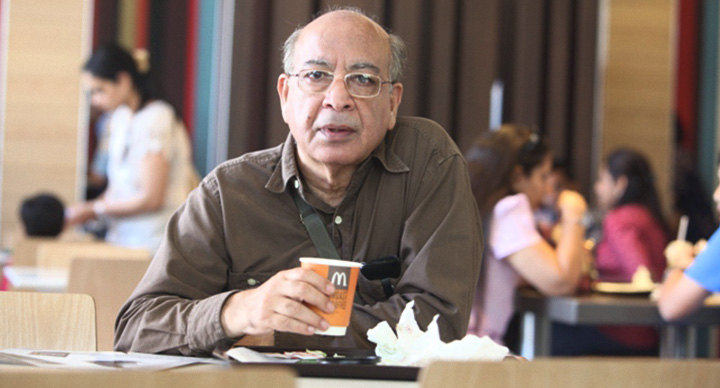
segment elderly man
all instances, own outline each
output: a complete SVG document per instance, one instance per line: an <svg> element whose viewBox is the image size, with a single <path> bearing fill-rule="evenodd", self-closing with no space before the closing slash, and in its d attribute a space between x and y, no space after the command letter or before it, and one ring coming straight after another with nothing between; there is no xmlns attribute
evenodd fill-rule
<svg viewBox="0 0 720 388"><path fill-rule="evenodd" d="M273 336L275 346L320 349L370 346L365 331L385 319L394 327L406 303L414 299L417 319L423 327L438 313L442 339L449 341L465 335L481 260L482 234L478 213L471 193L466 164L456 146L438 124L420 118L396 118L404 87L399 81L405 49L401 39L384 31L379 25L356 10L344 9L324 14L290 36L284 46L284 70L277 83L283 117L291 132L285 142L274 148L248 154L222 164L209 174L169 222L165 239L144 278L119 313L116 332L116 350L201 355L226 347L244 336ZM399 275L376 281L361 275L351 321L345 337L313 335L316 329L325 330L329 324L309 308L309 304L327 312L334 310L330 298L335 289L326 279L299 266L299 256L318 256L318 251L300 217L294 193L320 216L330 240L343 260L366 262L393 256L399 258Z"/></svg>

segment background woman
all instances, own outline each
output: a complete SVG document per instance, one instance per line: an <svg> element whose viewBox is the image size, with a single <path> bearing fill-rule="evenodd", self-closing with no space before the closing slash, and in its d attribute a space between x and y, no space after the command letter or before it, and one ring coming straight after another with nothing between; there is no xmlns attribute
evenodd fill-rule
<svg viewBox="0 0 720 388"><path fill-rule="evenodd" d="M104 111L112 111L109 124L110 138L108 148L108 188L98 200L74 204L68 211L68 223L81 223L97 217L105 218L108 224L107 241L121 246L144 248L154 252L159 245L166 223L174 211L185 199L190 190L194 170L191 164L189 141L184 126L168 103L156 98L151 89L145 69L140 69L130 54L114 44L99 48L84 65L83 81L89 92L92 105Z"/></svg>
<svg viewBox="0 0 720 388"><path fill-rule="evenodd" d="M486 235L486 244L481 278L477 288L469 332L480 336L488 335L495 341L501 343L513 313L513 306L516 287L522 278L546 295L570 294L575 291L581 277L584 228L581 221L588 205L578 192L564 191L559 196L557 205L559 209L562 229L556 249L543 239L536 228L533 212L541 203L552 167L552 157L548 146L538 135L526 127L518 125L503 125L497 130L484 133L466 154L474 193L482 218Z"/></svg>
<svg viewBox="0 0 720 388"><path fill-rule="evenodd" d="M595 267L599 281L612 282L631 282L635 273L641 265L648 269L654 282L661 282L666 263L663 251L668 242L668 229L663 218L651 168L646 158L637 151L627 148L619 148L609 153L601 167L594 188L600 210L605 213L602 223L602 236L596 247ZM623 326L574 327L562 325L555 325L553 333L553 355L657 355L657 333L651 327Z"/></svg>
<svg viewBox="0 0 720 388"><path fill-rule="evenodd" d="M663 251L668 242L668 229L663 217L658 196L654 184L654 178L648 162L642 154L629 148L621 148L613 151L606 158L594 187L600 209L606 213L603 219L603 231L602 240L597 244L596 265L599 280L610 282L630 282L635 271L642 265L650 271L653 281L661 282L665 267L665 259Z"/></svg>

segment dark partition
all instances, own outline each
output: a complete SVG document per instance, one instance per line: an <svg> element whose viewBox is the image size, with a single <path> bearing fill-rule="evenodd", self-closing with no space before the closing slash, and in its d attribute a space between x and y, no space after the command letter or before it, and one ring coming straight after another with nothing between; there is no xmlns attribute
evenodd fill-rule
<svg viewBox="0 0 720 388"><path fill-rule="evenodd" d="M549 136L557 157L567 162L586 195L591 187L591 154L598 4L596 0L581 1L563 0L458 0L434 1L430 0L398 1L240 0L236 3L230 123L228 149L229 157L280 143L288 132L282 120L276 89L277 76L281 71L280 46L296 26L309 22L313 15L331 5L356 5L376 15L381 23L405 39L409 49L408 67L403 81L405 88L400 114L429 117L441 123L463 150L468 148L474 137L489 127L490 88L494 80L499 79L504 83L504 121L515 121L536 126Z"/></svg>

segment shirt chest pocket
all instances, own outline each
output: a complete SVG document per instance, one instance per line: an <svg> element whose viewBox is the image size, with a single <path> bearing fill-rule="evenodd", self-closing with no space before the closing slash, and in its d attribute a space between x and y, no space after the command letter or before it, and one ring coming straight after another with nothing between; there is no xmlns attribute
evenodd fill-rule
<svg viewBox="0 0 720 388"><path fill-rule="evenodd" d="M259 286L265 282L271 277L277 273L275 272L263 272L241 273L230 272L228 278L228 288L235 290L245 290L259 287Z"/></svg>

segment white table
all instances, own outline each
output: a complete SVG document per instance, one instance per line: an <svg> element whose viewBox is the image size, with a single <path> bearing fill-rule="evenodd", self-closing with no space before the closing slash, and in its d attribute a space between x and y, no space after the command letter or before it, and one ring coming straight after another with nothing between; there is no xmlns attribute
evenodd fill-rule
<svg viewBox="0 0 720 388"><path fill-rule="evenodd" d="M24 266L7 265L3 267L3 274L7 279L11 289L18 291L58 292L63 292L67 289L68 281L68 271L63 269L53 268L43 268Z"/></svg>

